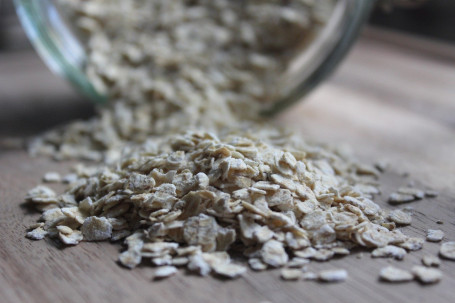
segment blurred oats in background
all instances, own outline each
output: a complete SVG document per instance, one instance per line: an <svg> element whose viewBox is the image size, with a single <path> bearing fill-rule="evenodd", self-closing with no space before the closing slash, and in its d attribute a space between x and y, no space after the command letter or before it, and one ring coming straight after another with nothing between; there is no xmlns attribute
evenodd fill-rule
<svg viewBox="0 0 455 303"><path fill-rule="evenodd" d="M389 9L375 11L371 19L371 25L398 30L433 38L446 40L455 41L455 18L453 17L455 12L455 1L449 0L384 0L384 6ZM26 38L14 12L13 0L0 0L0 51L24 49L31 47ZM397 2L404 7L398 8L390 8L388 4L392 2ZM413 6L412 10L406 9Z"/></svg>

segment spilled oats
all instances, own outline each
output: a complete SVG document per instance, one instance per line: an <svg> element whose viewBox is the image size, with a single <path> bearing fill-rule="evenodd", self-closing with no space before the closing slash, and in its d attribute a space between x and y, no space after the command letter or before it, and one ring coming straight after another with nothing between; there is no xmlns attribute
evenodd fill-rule
<svg viewBox="0 0 455 303"><path fill-rule="evenodd" d="M42 184L29 191L25 199L42 212L40 223L33 225L27 235L30 239L57 238L67 245L76 245L82 241L120 241L126 246L117 259L126 268L133 269L146 260L157 267L154 277L159 280L176 274L179 266L203 277L211 274L229 278L241 277L247 271L246 263L233 256L243 256L252 270L259 271L280 267L283 280L316 280L340 283L348 278L346 269L327 270L319 273L305 272L312 261L324 262L338 256L349 255L355 247L373 251L371 256L403 259L407 252L422 249L424 240L404 235L396 226L411 224L411 215L403 210L384 211L372 199L380 193L377 178L387 165L372 166L359 163L339 149L309 144L290 131L267 124L257 116L258 110L277 96L272 81L287 68L291 57L300 50L312 31L324 24L326 7L333 1L245 1L91 0L61 0L85 43L88 58L86 72L99 91L105 94L109 101L92 120L79 122L49 132L32 142L29 149L32 154L50 155L57 159L81 159L97 161L97 167L76 166L74 172L63 177L55 173L46 174L43 181L68 183L68 188L60 195ZM436 194L408 187L401 188L388 199L392 203L409 202ZM381 270L381 278L391 281L406 281L410 274L393 268ZM431 283L441 279L436 271L418 267L412 270L421 281ZM453 245L449 242L441 246L441 257L453 258Z"/></svg>

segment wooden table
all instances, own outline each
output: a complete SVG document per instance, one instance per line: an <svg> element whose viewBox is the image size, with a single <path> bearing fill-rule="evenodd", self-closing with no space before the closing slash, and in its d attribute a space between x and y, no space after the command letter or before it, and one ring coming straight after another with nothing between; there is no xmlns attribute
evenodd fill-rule
<svg viewBox="0 0 455 303"><path fill-rule="evenodd" d="M346 268L349 272L349 280L344 283L328 285L311 282L284 282L279 279L279 271L256 273L250 272L243 278L233 281L197 277L181 273L167 280L156 282L151 281L153 269L146 266L129 271L115 264L120 246L107 243L82 243L76 247L64 248L52 240L34 242L24 238L25 228L40 216L22 205L25 191L39 183L41 176L48 171L67 172L71 162L56 163L46 158L30 159L23 150L15 148L5 136L21 137L36 134L45 129L72 119L88 117L93 111L89 103L81 101L62 81L51 75L33 53L20 53L0 56L0 135L3 139L0 163L0 302L7 302L172 302L240 302L244 303L281 302L453 302L455 293L455 262L444 260L441 267L445 278L437 285L423 286L415 282L397 285L378 282L379 269L391 263L405 269L419 263L423 253L437 254L439 244L425 242L425 250L408 254L402 262L385 259L371 259L369 255L357 254L329 262L312 264L309 269ZM390 191L412 180L440 191L439 198L412 203L416 210L412 226L404 229L406 234L424 236L427 228L441 228L446 234L447 241L455 239L455 47L417 40L399 35L368 30L338 72L303 102L279 118L281 122L302 130L308 138L329 142L345 142L351 145L361 159L369 161L386 158L392 165L391 171L382 176L383 194L376 200L385 208L392 208L384 202ZM444 221L442 225L436 224L437 219ZM401 177L406 171L411 177Z"/></svg>

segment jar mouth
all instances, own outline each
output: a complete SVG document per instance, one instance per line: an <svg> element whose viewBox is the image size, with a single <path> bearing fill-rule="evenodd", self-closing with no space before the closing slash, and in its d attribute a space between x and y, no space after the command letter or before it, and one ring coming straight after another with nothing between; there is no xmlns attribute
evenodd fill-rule
<svg viewBox="0 0 455 303"><path fill-rule="evenodd" d="M278 81L278 89L276 101L272 102L271 106L263 110L260 114L264 116L273 116L299 101L332 73L348 52L356 40L360 32L362 26L366 21L371 11L375 1L371 0L338 0L335 5L328 23L322 28L304 52L294 59L294 61L289 68Z"/></svg>
<svg viewBox="0 0 455 303"><path fill-rule="evenodd" d="M322 81L327 78L347 53L358 35L361 26L365 21L375 1L371 0L333 0L334 4L331 14L327 21L299 54L292 59L288 69L275 81L273 97L271 101L262 105L260 116L273 116L299 101ZM107 97L96 90L95 86L91 83L85 72L85 68L87 57L84 47L65 19L54 0L14 0L20 20L30 40L37 51L51 70L65 78L78 90L97 103L102 104L106 103Z"/></svg>

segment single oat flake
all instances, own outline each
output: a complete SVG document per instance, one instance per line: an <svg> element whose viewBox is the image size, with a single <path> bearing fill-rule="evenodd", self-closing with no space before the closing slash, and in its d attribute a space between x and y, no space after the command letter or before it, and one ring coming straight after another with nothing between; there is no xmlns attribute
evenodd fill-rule
<svg viewBox="0 0 455 303"><path fill-rule="evenodd" d="M43 177L43 181L47 183L57 183L61 181L61 177L59 173L55 172L47 172Z"/></svg>
<svg viewBox="0 0 455 303"><path fill-rule="evenodd" d="M33 230L29 230L31 231L27 232L26 237L33 240L40 240L44 239L48 232L47 231L43 229L44 223L38 223L33 226L29 227Z"/></svg>
<svg viewBox="0 0 455 303"><path fill-rule="evenodd" d="M417 199L423 199L425 196L425 191L417 188L411 187L400 187L397 192L400 194L405 195L411 195L415 197Z"/></svg>
<svg viewBox="0 0 455 303"><path fill-rule="evenodd" d="M281 272L281 278L284 280L299 280L301 279L303 274L302 270L296 269L282 269Z"/></svg>
<svg viewBox="0 0 455 303"><path fill-rule="evenodd" d="M413 237L409 238L408 238L399 244L397 245L409 251L416 251L422 249L424 242L424 240L420 238Z"/></svg>
<svg viewBox="0 0 455 303"><path fill-rule="evenodd" d="M229 278L236 278L243 275L246 271L246 267L239 265L227 263L223 264L213 266L213 271L219 275Z"/></svg>
<svg viewBox="0 0 455 303"><path fill-rule="evenodd" d="M264 263L258 258L250 258L248 261L248 263L251 269L255 271L261 271L266 270L268 266Z"/></svg>
<svg viewBox="0 0 455 303"><path fill-rule="evenodd" d="M280 267L285 265L288 261L288 256L285 251L283 245L279 242L275 240L270 240L264 244L261 254L262 254L262 260L267 264L268 264L273 267Z"/></svg>
<svg viewBox="0 0 455 303"><path fill-rule="evenodd" d="M443 258L451 260L455 260L455 242L446 242L441 245L439 253Z"/></svg>
<svg viewBox="0 0 455 303"><path fill-rule="evenodd" d="M417 198L413 195L408 194L392 193L389 197L388 201L392 204L398 204L410 202L415 201Z"/></svg>
<svg viewBox="0 0 455 303"><path fill-rule="evenodd" d="M178 271L176 267L172 266L162 266L164 267L160 267L155 271L154 276L155 279L163 279L171 276L177 273Z"/></svg>
<svg viewBox="0 0 455 303"><path fill-rule="evenodd" d="M436 283L440 281L442 277L442 272L436 269L420 266L413 266L412 271L415 276L421 283L426 284L432 284Z"/></svg>
<svg viewBox="0 0 455 303"><path fill-rule="evenodd" d="M412 220L412 219L411 215L401 210L395 210L389 213L389 219L397 224L402 225L407 225L411 224Z"/></svg>
<svg viewBox="0 0 455 303"><path fill-rule="evenodd" d="M301 258L295 257L287 263L287 266L291 268L301 268L310 263L310 260L303 258Z"/></svg>
<svg viewBox="0 0 455 303"><path fill-rule="evenodd" d="M333 270L324 270L320 272L319 271L318 277L320 281L333 283L331 282L342 282L346 280L348 276L348 274L346 270L342 269L337 269Z"/></svg>
<svg viewBox="0 0 455 303"><path fill-rule="evenodd" d="M388 257L394 258L400 260L402 260L407 253L405 249L396 246L390 245L386 245L388 246L377 248L372 251L371 256L375 258L390 258Z"/></svg>
<svg viewBox="0 0 455 303"><path fill-rule="evenodd" d="M381 270L379 275L381 280L383 280L389 282L408 282L413 280L414 276L411 272L391 266L387 266Z"/></svg>
<svg viewBox="0 0 455 303"><path fill-rule="evenodd" d="M425 266L430 267L439 267L441 263L441 261L437 256L431 255L426 255L422 258L422 262Z"/></svg>
<svg viewBox="0 0 455 303"><path fill-rule="evenodd" d="M439 242L443 240L444 236L444 232L441 230L437 230L429 229L427 232L426 239L427 241L434 242Z"/></svg>
<svg viewBox="0 0 455 303"><path fill-rule="evenodd" d="M81 227L81 231L83 236L86 241L102 241L111 238L112 232L112 226L110 222L104 217L99 217L93 216L85 219Z"/></svg>

